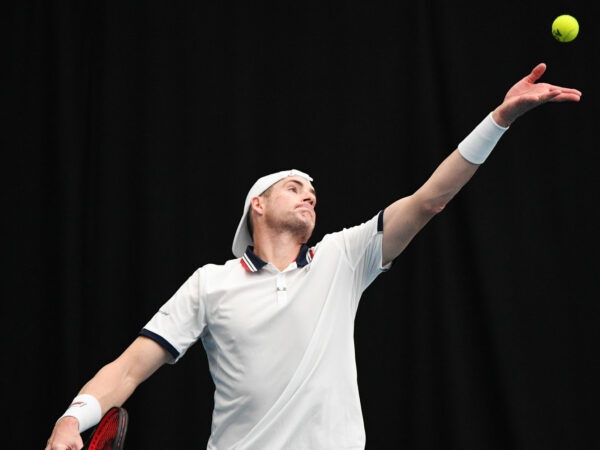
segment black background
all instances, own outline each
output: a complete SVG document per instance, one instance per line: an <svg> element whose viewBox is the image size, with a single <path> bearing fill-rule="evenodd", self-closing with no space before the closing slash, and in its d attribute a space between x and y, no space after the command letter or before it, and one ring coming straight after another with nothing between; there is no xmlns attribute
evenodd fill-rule
<svg viewBox="0 0 600 450"><path fill-rule="evenodd" d="M151 2L19 2L5 9L5 56L2 110L4 281L2 312L5 339L2 390L6 394L3 447L42 449L53 425L80 388L102 365L119 355L158 308L198 266L232 259L231 242L248 188L259 175L293 167L312 174L319 198L317 226L311 244L328 232L363 222L393 201L418 189L439 162L501 101L507 89L540 62L549 64L542 81L583 90L581 103L547 104L519 119L502 138L492 155L454 201L420 233L391 269L365 291L356 322L356 350L368 449L599 449L597 384L599 377L598 236L598 16L596 2L391 2ZM177 365L160 368L125 404L131 416L127 449L204 449L209 433L213 390L202 345L195 345ZM574 14L582 25L578 38L569 44L558 43L549 32L553 18L562 13Z"/></svg>

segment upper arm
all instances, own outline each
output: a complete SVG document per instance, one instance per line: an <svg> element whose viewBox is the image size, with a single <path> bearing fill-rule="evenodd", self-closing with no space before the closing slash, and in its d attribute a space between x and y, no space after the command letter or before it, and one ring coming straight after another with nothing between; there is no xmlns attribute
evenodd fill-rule
<svg viewBox="0 0 600 450"><path fill-rule="evenodd" d="M414 194L398 200L390 205L385 209L383 218L384 222L383 231L382 254L382 265L386 265L398 256L407 246L410 242L429 220L434 214L428 211Z"/></svg>
<svg viewBox="0 0 600 450"><path fill-rule="evenodd" d="M163 347L153 340L143 336L139 336L133 342L113 363L119 366L121 373L137 385L145 380L160 367L172 358L171 354Z"/></svg>

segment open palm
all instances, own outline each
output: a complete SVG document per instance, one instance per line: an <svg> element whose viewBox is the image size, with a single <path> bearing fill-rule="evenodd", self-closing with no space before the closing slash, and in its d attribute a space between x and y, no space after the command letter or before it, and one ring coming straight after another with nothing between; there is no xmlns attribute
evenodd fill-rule
<svg viewBox="0 0 600 450"><path fill-rule="evenodd" d="M575 89L562 87L546 83L537 83L546 70L546 63L540 63L525 77L511 87L505 96L502 114L506 121L510 123L526 112L544 103L549 102L579 101L581 96L581 92Z"/></svg>

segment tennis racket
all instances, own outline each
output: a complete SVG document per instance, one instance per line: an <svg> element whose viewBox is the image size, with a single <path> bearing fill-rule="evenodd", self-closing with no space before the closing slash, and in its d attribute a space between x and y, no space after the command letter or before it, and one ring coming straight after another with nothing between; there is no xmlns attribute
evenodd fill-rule
<svg viewBox="0 0 600 450"><path fill-rule="evenodd" d="M125 436L127 431L128 419L128 412L122 407L113 407L106 412L97 426L93 429L89 438L82 450L119 450L123 449Z"/></svg>

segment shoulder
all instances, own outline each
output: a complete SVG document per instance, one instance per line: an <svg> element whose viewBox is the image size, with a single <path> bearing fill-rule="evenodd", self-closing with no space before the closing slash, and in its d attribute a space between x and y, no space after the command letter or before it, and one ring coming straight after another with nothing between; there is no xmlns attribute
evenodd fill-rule
<svg viewBox="0 0 600 450"><path fill-rule="evenodd" d="M356 225L345 227L338 231L325 234L321 240L310 249L314 254L333 249L345 249L356 246L361 246L372 239L375 236L382 233L383 227L383 211L381 211L366 221Z"/></svg>
<svg viewBox="0 0 600 450"><path fill-rule="evenodd" d="M342 240L354 235L367 234L375 234L383 232L383 209L369 219L361 223L346 227L334 232L329 233L324 235L320 242L315 245L316 248L321 244L329 241Z"/></svg>
<svg viewBox="0 0 600 450"><path fill-rule="evenodd" d="M200 276L215 275L219 275L230 272L238 270L242 268L240 261L240 258L235 258L226 261L220 264L214 263L207 263L201 266L197 269L195 273Z"/></svg>

